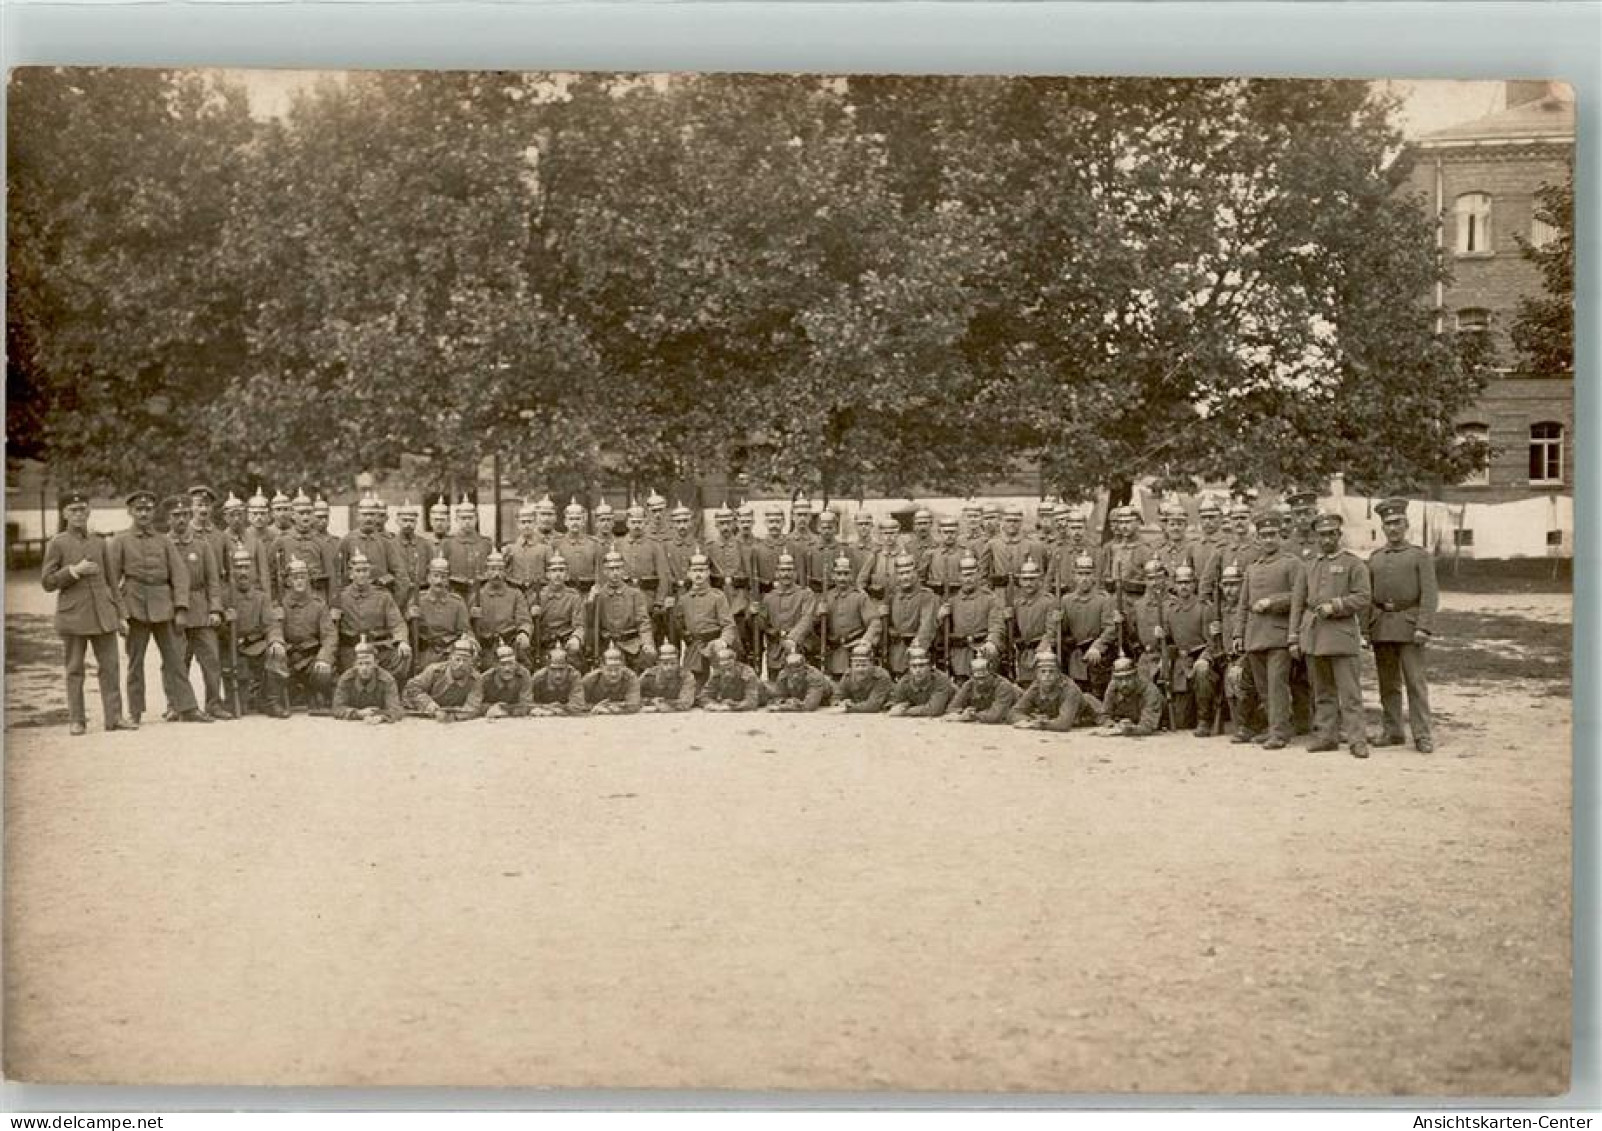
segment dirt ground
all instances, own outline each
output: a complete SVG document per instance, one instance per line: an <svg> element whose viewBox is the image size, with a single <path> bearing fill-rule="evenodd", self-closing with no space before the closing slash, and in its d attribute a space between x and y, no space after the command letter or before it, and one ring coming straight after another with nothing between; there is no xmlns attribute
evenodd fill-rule
<svg viewBox="0 0 1602 1131"><path fill-rule="evenodd" d="M1567 1087L1570 995L1570 722L1566 596L1448 597L1451 613L1498 627L1489 641L1463 645L1436 693L1438 753L1378 749L1370 761L1169 735L1132 741L862 717L690 716L366 727L302 718L193 727L150 722L140 733L69 738L62 726L9 726L5 754L5 1067L9 1077L52 1082L414 1084L1178 1093L1551 1094ZM60 707L59 679L15 659L37 635L9 594L7 722L22 688ZM1524 676L1476 679L1475 658L1502 656L1522 648Z"/></svg>

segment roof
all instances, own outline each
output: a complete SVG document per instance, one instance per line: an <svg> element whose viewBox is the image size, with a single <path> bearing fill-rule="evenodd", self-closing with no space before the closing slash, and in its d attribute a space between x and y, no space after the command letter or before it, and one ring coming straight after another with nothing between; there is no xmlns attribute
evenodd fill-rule
<svg viewBox="0 0 1602 1131"><path fill-rule="evenodd" d="M1553 94L1545 96L1475 120L1434 131L1423 136L1418 143L1423 148L1466 146L1482 144L1551 143L1572 143L1575 135L1575 107L1572 101Z"/></svg>

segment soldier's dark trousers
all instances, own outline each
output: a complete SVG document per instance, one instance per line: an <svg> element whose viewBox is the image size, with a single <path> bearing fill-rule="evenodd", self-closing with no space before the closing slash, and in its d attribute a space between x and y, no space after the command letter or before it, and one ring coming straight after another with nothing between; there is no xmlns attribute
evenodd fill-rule
<svg viewBox="0 0 1602 1131"><path fill-rule="evenodd" d="M244 711L264 711L274 705L284 705L285 682L283 677L267 671L265 654L253 656L240 653L238 657L238 664L235 676L239 682L240 705Z"/></svg>
<svg viewBox="0 0 1602 1131"><path fill-rule="evenodd" d="M145 714L144 662L147 645L154 638L161 657L162 682L168 708L179 713L196 709L198 705L188 680L183 633L173 621L151 622L130 619L127 639L128 685L127 703L130 712L136 716Z"/></svg>
<svg viewBox="0 0 1602 1131"><path fill-rule="evenodd" d="M235 700L235 687L237 679L231 645L233 626L225 622L215 630L221 666L221 693L223 701L231 708ZM240 700L242 706L248 708L249 702L241 690L242 696Z"/></svg>
<svg viewBox="0 0 1602 1131"><path fill-rule="evenodd" d="M1405 687L1408 717L1414 740L1433 740L1432 721L1425 667L1424 649L1415 644L1375 642L1373 646L1386 736L1400 739L1405 737L1403 726L1403 692Z"/></svg>
<svg viewBox="0 0 1602 1131"><path fill-rule="evenodd" d="M217 630L209 626L185 629L186 645L184 672L187 680L190 659L196 661L201 671L206 709L209 713L222 706L221 689L222 668Z"/></svg>
<svg viewBox="0 0 1602 1131"><path fill-rule="evenodd" d="M122 702L117 634L113 632L93 635L67 635L63 637L65 660L69 722L87 723L84 695L86 654L90 647L94 649L104 725L109 726L122 715Z"/></svg>
<svg viewBox="0 0 1602 1131"><path fill-rule="evenodd" d="M320 676L314 673L312 661L308 660L300 666L291 665L285 690L289 694L301 693L305 696L308 708L314 710L326 710L330 707L333 684L332 675Z"/></svg>
<svg viewBox="0 0 1602 1131"><path fill-rule="evenodd" d="M1308 733L1313 729L1314 699L1309 660L1306 656L1301 660L1293 660L1290 665L1289 676L1291 733L1299 735Z"/></svg>
<svg viewBox="0 0 1602 1131"><path fill-rule="evenodd" d="M1251 680L1249 688L1243 687L1242 704L1242 722L1251 718L1266 703L1269 736L1287 742L1291 736L1291 710L1289 677L1291 663L1288 649L1276 648L1248 653Z"/></svg>
<svg viewBox="0 0 1602 1131"><path fill-rule="evenodd" d="M1321 742L1335 742L1342 738L1349 744L1363 744L1367 741L1361 696L1359 658L1355 655L1307 656L1314 699L1314 736Z"/></svg>

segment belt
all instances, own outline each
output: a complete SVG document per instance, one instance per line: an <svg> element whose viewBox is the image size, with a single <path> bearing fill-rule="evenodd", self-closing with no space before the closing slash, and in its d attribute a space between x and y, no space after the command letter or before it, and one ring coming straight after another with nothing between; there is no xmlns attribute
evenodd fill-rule
<svg viewBox="0 0 1602 1131"><path fill-rule="evenodd" d="M320 650L321 644L320 640L313 640L295 643L291 643L287 645L289 652L299 655L317 651Z"/></svg>
<svg viewBox="0 0 1602 1131"><path fill-rule="evenodd" d="M267 633L260 631L247 634L241 634L238 639L237 643L241 646L246 646L254 644L266 638Z"/></svg>
<svg viewBox="0 0 1602 1131"><path fill-rule="evenodd" d="M1377 604L1382 611L1391 612L1408 611L1419 607L1419 601L1413 601L1411 602L1383 602Z"/></svg>
<svg viewBox="0 0 1602 1131"><path fill-rule="evenodd" d="M722 629L714 629L692 634L692 639L699 643L708 643L719 638L722 634Z"/></svg>

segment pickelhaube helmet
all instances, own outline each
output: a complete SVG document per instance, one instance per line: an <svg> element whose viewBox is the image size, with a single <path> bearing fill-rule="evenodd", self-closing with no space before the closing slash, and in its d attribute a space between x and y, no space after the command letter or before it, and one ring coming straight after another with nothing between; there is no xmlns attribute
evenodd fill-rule
<svg viewBox="0 0 1602 1131"><path fill-rule="evenodd" d="M515 660L516 656L515 650L509 645L503 643L496 646L495 655L498 661L511 660Z"/></svg>
<svg viewBox="0 0 1602 1131"><path fill-rule="evenodd" d="M894 560L894 565L897 570L906 569L914 569L916 566L916 560L909 554L904 552L897 555Z"/></svg>
<svg viewBox="0 0 1602 1131"><path fill-rule="evenodd" d="M445 497L441 495L437 497L436 501L430 508L430 515L438 517L441 516L448 517L450 513L450 507Z"/></svg>
<svg viewBox="0 0 1602 1131"><path fill-rule="evenodd" d="M777 559L776 566L779 570L789 569L793 570L796 565L795 557L787 552L779 555Z"/></svg>
<svg viewBox="0 0 1602 1131"><path fill-rule="evenodd" d="M614 645L608 645L603 654L603 660L621 662L624 658L623 652Z"/></svg>
<svg viewBox="0 0 1602 1131"><path fill-rule="evenodd" d="M804 497L798 497L792 503L791 508L792 514L811 514L811 505L809 500Z"/></svg>
<svg viewBox="0 0 1602 1131"><path fill-rule="evenodd" d="M956 530L960 525L958 520L955 516L947 515L942 515L939 519L937 524L940 530Z"/></svg>
<svg viewBox="0 0 1602 1131"><path fill-rule="evenodd" d="M376 650L373 644L363 634L358 641L353 650L355 657L367 656L372 657L376 656Z"/></svg>
<svg viewBox="0 0 1602 1131"><path fill-rule="evenodd" d="M536 504L531 500L526 499L520 505L517 512L517 517L520 521L525 519L532 520L536 518L539 512Z"/></svg>
<svg viewBox="0 0 1602 1131"><path fill-rule="evenodd" d="M459 516L469 516L477 514L477 508L465 495L461 495L455 509L455 513Z"/></svg>
<svg viewBox="0 0 1602 1131"><path fill-rule="evenodd" d="M1222 515L1222 507L1216 496L1208 495L1203 498L1198 506L1198 515Z"/></svg>
<svg viewBox="0 0 1602 1131"><path fill-rule="evenodd" d="M1026 577L1039 577L1041 572L1039 565L1032 556L1026 557L1019 569L1019 575L1021 578Z"/></svg>
<svg viewBox="0 0 1602 1131"><path fill-rule="evenodd" d="M1081 553L1074 559L1073 566L1076 572L1093 572L1095 568L1095 560L1088 554Z"/></svg>
<svg viewBox="0 0 1602 1131"><path fill-rule="evenodd" d="M959 570L965 573L972 572L976 573L979 568L979 561L971 554L964 554L959 561Z"/></svg>
<svg viewBox="0 0 1602 1131"><path fill-rule="evenodd" d="M269 501L258 484L255 491L248 501L248 506L252 509L264 509L268 507Z"/></svg>
<svg viewBox="0 0 1602 1131"><path fill-rule="evenodd" d="M287 567L287 572L292 576L298 574L309 575L309 568L307 563L297 555L291 555Z"/></svg>
<svg viewBox="0 0 1602 1131"><path fill-rule="evenodd" d="M299 489L291 501L291 508L296 511L306 510L308 511L312 509L312 501L305 493L304 489Z"/></svg>
<svg viewBox="0 0 1602 1131"><path fill-rule="evenodd" d="M1025 515L1024 508L1019 504L1013 503L1006 506L1003 513L1003 517L1007 519L1017 518L1022 519Z"/></svg>
<svg viewBox="0 0 1602 1131"><path fill-rule="evenodd" d="M442 556L435 556L429 561L427 569L431 573L436 572L448 574L450 568L448 559Z"/></svg>
<svg viewBox="0 0 1602 1131"><path fill-rule="evenodd" d="M548 557L546 563L546 568L547 572L558 569L566 569L568 564L565 557L558 552L553 552Z"/></svg>
<svg viewBox="0 0 1602 1131"><path fill-rule="evenodd" d="M477 651L474 642L464 635L457 638L452 644L450 649L452 653L470 656L476 655Z"/></svg>
<svg viewBox="0 0 1602 1131"><path fill-rule="evenodd" d="M1132 678L1136 673L1136 667L1135 662L1127 657L1121 657L1114 661L1111 670L1111 678L1118 680L1126 680Z"/></svg>
<svg viewBox="0 0 1602 1131"><path fill-rule="evenodd" d="M569 519L577 518L582 519L586 513L585 507L574 497L570 499L570 502L564 510L564 516Z"/></svg>
<svg viewBox="0 0 1602 1131"><path fill-rule="evenodd" d="M657 649L659 661L663 659L672 659L677 657L678 651L677 647L670 641L665 641Z"/></svg>
<svg viewBox="0 0 1602 1131"><path fill-rule="evenodd" d="M614 566L622 567L625 563L621 554L614 550L607 552L604 556L602 565L607 567Z"/></svg>
<svg viewBox="0 0 1602 1131"><path fill-rule="evenodd" d="M1240 584L1243 580L1243 574L1240 568L1234 564L1230 564L1223 567L1220 577L1221 584Z"/></svg>
<svg viewBox="0 0 1602 1131"><path fill-rule="evenodd" d="M504 568L506 559L503 553L498 550L492 550L485 556L485 564L487 568Z"/></svg>
<svg viewBox="0 0 1602 1131"><path fill-rule="evenodd" d="M653 488L650 492L646 500L646 507L652 510L658 510L665 509L668 501Z"/></svg>
<svg viewBox="0 0 1602 1131"><path fill-rule="evenodd" d="M222 512L227 513L244 509L245 504L230 490L222 505Z"/></svg>
<svg viewBox="0 0 1602 1131"><path fill-rule="evenodd" d="M1161 559L1154 557L1146 559L1142 568L1143 575L1148 579L1160 578L1166 575L1166 567Z"/></svg>
<svg viewBox="0 0 1602 1131"><path fill-rule="evenodd" d="M615 512L612 506L603 498L596 505L593 511L593 516L598 520L605 519L609 520L614 516Z"/></svg>
<svg viewBox="0 0 1602 1131"><path fill-rule="evenodd" d="M275 508L282 506L286 506L290 504L290 499L280 490L275 493L271 500L271 505Z"/></svg>
<svg viewBox="0 0 1602 1131"><path fill-rule="evenodd" d="M1042 647L1034 655L1034 661L1037 666L1057 667L1059 662L1056 653L1050 649Z"/></svg>
<svg viewBox="0 0 1602 1131"><path fill-rule="evenodd" d="M872 646L865 641L858 643L851 648L851 656L853 660L861 659L865 661L871 659L873 655L873 651Z"/></svg>
<svg viewBox="0 0 1602 1131"><path fill-rule="evenodd" d="M849 575L853 567L850 557L839 556L833 559L831 563L831 570L836 573L843 571Z"/></svg>
<svg viewBox="0 0 1602 1131"><path fill-rule="evenodd" d="M556 512L556 508L554 502L547 492L535 505L536 511L541 514L550 514L554 516Z"/></svg>
<svg viewBox="0 0 1602 1131"><path fill-rule="evenodd" d="M248 567L254 565L254 558L250 551L242 546L240 546L233 551L231 556L233 564L237 567L243 565Z"/></svg>
<svg viewBox="0 0 1602 1131"><path fill-rule="evenodd" d="M350 556L349 563L353 569L359 567L370 567L371 563L370 560L365 553L358 549Z"/></svg>
<svg viewBox="0 0 1602 1131"><path fill-rule="evenodd" d="M420 517L421 513L421 507L410 502L409 497L406 497L403 502L397 509L397 516L402 518L407 517Z"/></svg>
<svg viewBox="0 0 1602 1131"><path fill-rule="evenodd" d="M690 569L703 568L710 568L710 559L703 553L698 552L691 554L688 560L688 566Z"/></svg>
<svg viewBox="0 0 1602 1131"><path fill-rule="evenodd" d="M644 519L646 516L646 508L636 505L632 505L627 508L625 514L627 519Z"/></svg>
<svg viewBox="0 0 1602 1131"><path fill-rule="evenodd" d="M1174 572L1174 579L1176 583L1193 582L1196 580L1196 575L1194 570L1191 566L1184 564L1177 566Z"/></svg>
<svg viewBox="0 0 1602 1131"><path fill-rule="evenodd" d="M687 520L692 518L692 511L681 503L674 506L670 513L670 518L676 521L682 519Z"/></svg>

